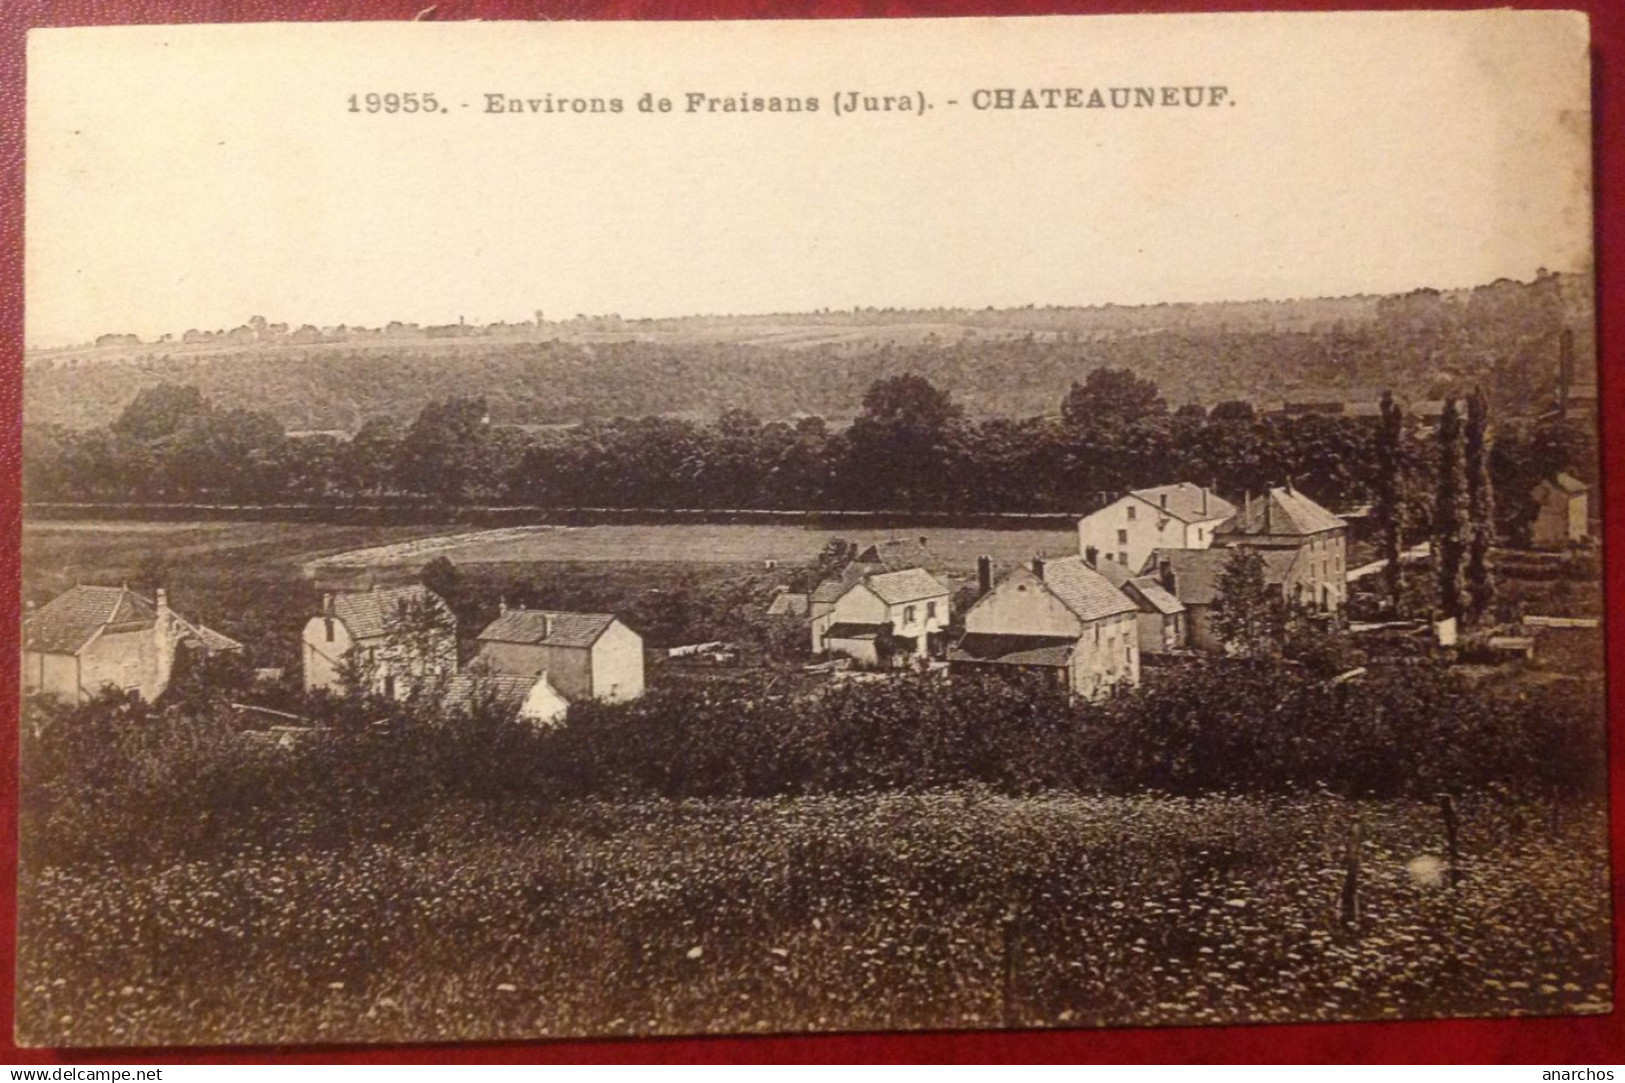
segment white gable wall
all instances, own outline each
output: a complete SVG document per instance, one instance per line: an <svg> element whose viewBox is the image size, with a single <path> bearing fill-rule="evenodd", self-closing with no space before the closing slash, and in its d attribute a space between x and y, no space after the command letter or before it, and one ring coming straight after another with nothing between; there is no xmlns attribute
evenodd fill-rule
<svg viewBox="0 0 1625 1083"><path fill-rule="evenodd" d="M1154 503L1130 494L1079 520L1079 554L1086 554L1091 546L1098 551L1098 559L1124 563L1132 572L1139 573L1154 548L1201 549L1211 547L1214 529L1225 521L1224 516L1188 523L1167 514Z"/></svg>
<svg viewBox="0 0 1625 1083"><path fill-rule="evenodd" d="M1083 625L1077 616L1039 582L1029 569L1022 568L1011 574L968 610L965 625L967 633L998 635L1019 635L1075 638L1083 632Z"/></svg>

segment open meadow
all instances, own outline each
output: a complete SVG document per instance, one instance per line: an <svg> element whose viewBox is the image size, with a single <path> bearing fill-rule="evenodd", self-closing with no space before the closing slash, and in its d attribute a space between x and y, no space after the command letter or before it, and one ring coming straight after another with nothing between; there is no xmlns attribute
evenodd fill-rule
<svg viewBox="0 0 1625 1083"><path fill-rule="evenodd" d="M20 1036L27 1042L96 1045L137 1043L497 1039L560 1035L958 1027L1144 1025L1592 1012L1610 1010L1605 816L1599 805L1540 807L1476 799L1462 803L1463 881L1449 886L1437 809L1411 801L1349 803L1337 798L1001 796L976 789L914 794L738 800L449 803L417 825L382 814L322 832L298 814L265 810L264 839L216 862L164 857L130 865L29 865L21 883ZM1357 819L1364 833L1360 918L1350 926L1337 919L1348 832Z"/></svg>

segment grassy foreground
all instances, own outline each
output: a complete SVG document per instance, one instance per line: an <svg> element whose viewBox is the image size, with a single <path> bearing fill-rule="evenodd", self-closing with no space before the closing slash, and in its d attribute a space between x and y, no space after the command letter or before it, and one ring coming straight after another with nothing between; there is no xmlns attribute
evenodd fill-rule
<svg viewBox="0 0 1625 1083"><path fill-rule="evenodd" d="M1444 836L1434 807L1405 801L1353 804L1338 799L1007 797L971 790L932 794L756 800L453 804L410 831L380 819L334 833L268 807L266 842L219 861L33 868L20 881L19 1037L26 1043L98 1044L487 1039L604 1034L1238 1022L1608 1011L1610 994L1606 817L1600 806L1537 807L1474 799L1461 803L1464 881L1452 889L1440 863ZM1363 831L1360 922L1347 929L1336 919L1349 827L1357 817Z"/></svg>

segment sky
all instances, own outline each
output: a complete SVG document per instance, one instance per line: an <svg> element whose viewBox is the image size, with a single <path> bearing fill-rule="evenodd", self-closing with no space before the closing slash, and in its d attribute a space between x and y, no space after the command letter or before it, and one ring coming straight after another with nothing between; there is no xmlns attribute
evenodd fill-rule
<svg viewBox="0 0 1625 1083"><path fill-rule="evenodd" d="M296 325L475 322L614 313L629 317L880 307L1071 305L1325 296L1464 286L1591 267L1589 82L1584 17L1560 12L1142 16L860 22L629 24L436 23L50 29L29 35L25 332L32 347L85 341L103 332L155 335L235 326L255 315ZM978 89L1223 86L1220 105L1115 109L976 110ZM687 112L687 95L818 98L818 113ZM486 98L621 98L622 113L487 113ZM849 91L927 102L927 111L836 114L831 98ZM444 113L367 113L366 93L433 92ZM643 93L673 99L669 114L637 109Z"/></svg>

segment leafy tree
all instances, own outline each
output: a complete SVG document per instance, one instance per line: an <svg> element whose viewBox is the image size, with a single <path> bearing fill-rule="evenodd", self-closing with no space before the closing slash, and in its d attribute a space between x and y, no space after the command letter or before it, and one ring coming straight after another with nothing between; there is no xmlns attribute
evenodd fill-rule
<svg viewBox="0 0 1625 1083"><path fill-rule="evenodd" d="M141 390L109 428L117 435L148 443L174 435L188 423L205 418L212 410L196 386L179 386L165 383Z"/></svg>
<svg viewBox="0 0 1625 1083"><path fill-rule="evenodd" d="M1467 494L1467 514L1468 526L1466 578L1470 614L1477 621L1489 611L1495 597L1495 585L1490 560L1495 534L1495 516L1493 486L1490 465L1492 451L1488 401L1479 389L1468 398L1464 453Z"/></svg>
<svg viewBox="0 0 1625 1083"><path fill-rule="evenodd" d="M1433 543L1439 609L1445 617L1463 617L1464 599L1462 574L1466 529L1464 499L1466 485L1462 423L1456 400L1446 400L1437 431L1437 466L1433 531Z"/></svg>
<svg viewBox="0 0 1625 1083"><path fill-rule="evenodd" d="M455 602L461 597L461 577L456 565L443 554L435 557L423 566L420 573L420 580L424 587L456 607Z"/></svg>
<svg viewBox="0 0 1625 1083"><path fill-rule="evenodd" d="M1103 368L1093 369L1081 384L1074 382L1062 402L1061 411L1063 420L1073 425L1113 423L1126 427L1168 414L1168 405L1154 381L1137 376L1127 368Z"/></svg>
<svg viewBox="0 0 1625 1083"><path fill-rule="evenodd" d="M401 441L395 471L398 483L406 490L433 495L454 503L466 500L483 479L485 443L488 437L488 410L485 398L458 397L425 404Z"/></svg>
<svg viewBox="0 0 1625 1083"><path fill-rule="evenodd" d="M1215 634L1231 652L1247 657L1257 658L1271 654L1280 641L1285 624L1281 600L1266 583L1264 561L1261 553L1249 546L1239 546L1234 549L1221 570L1212 618Z"/></svg>
<svg viewBox="0 0 1625 1083"><path fill-rule="evenodd" d="M960 450L963 412L947 393L920 376L911 373L874 382L863 398L863 410L847 432L848 450L843 482L844 493L858 506L926 507L943 502L944 479L953 469Z"/></svg>

